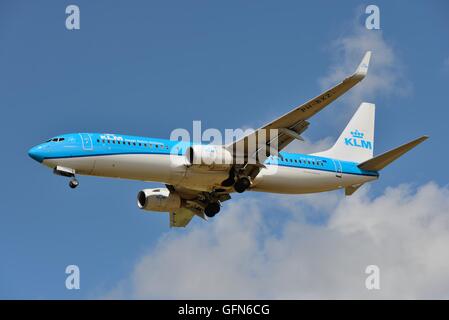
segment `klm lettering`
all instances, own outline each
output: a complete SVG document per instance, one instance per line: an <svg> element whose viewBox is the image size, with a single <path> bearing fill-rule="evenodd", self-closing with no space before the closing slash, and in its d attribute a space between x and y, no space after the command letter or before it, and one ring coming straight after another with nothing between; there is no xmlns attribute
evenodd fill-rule
<svg viewBox="0 0 449 320"><path fill-rule="evenodd" d="M372 148L372 144L370 141L362 140L364 139L349 138L345 138L344 141L346 145L351 146L367 149L371 150Z"/></svg>

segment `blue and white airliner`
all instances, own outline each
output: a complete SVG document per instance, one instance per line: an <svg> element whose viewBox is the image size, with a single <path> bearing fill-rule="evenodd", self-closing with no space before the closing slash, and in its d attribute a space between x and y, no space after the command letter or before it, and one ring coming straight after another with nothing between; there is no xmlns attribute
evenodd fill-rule
<svg viewBox="0 0 449 320"><path fill-rule="evenodd" d="M171 227L185 227L195 215L205 219L215 216L220 210L222 202L230 199L233 192L241 193L247 190L272 193L299 194L328 191L343 188L346 195L351 195L364 183L378 179L380 170L427 138L424 136L373 158L375 105L371 103L362 103L331 149L312 154L297 154L280 151L296 139L302 140L301 134L308 128L310 118L360 82L367 74L371 53L367 51L355 73L325 92L251 133L229 144L221 145L206 145L160 139L117 134L87 133L64 134L50 139L30 149L28 156L54 170L55 174L70 178L69 186L75 189L78 185L75 175L87 175L164 183L166 187L141 190L136 197L139 209L169 213ZM266 157L262 159L254 156L249 147L250 141L258 141L261 132L265 132ZM232 161L220 162L214 160L219 153ZM276 149L271 145L275 139Z"/></svg>

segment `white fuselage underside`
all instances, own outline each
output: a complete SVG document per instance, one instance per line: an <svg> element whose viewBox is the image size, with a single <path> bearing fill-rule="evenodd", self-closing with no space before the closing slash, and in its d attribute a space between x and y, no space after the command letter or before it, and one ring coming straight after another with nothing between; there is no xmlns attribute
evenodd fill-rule
<svg viewBox="0 0 449 320"><path fill-rule="evenodd" d="M45 159L44 164L50 167L61 166L74 169L77 174L147 181L159 182L201 191L211 191L215 188L220 187L221 182L228 177L228 170L213 170L205 167L187 166L185 156L170 156L158 154L120 154L114 155ZM319 192L332 190L364 183L378 178L374 176L370 176L344 173L340 175L336 172L294 167L290 167L274 165L269 165L262 169L252 183L251 190L255 191L275 193L296 194Z"/></svg>

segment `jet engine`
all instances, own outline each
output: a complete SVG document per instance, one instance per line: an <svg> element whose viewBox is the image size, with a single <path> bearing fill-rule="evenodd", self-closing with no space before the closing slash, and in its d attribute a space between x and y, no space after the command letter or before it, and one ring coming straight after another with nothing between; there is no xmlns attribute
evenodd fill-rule
<svg viewBox="0 0 449 320"><path fill-rule="evenodd" d="M154 189L145 189L140 191L137 196L137 203L139 208L144 210L153 211L167 212L171 212L182 207L182 200L178 193L172 192L165 188L156 188Z"/></svg>
<svg viewBox="0 0 449 320"><path fill-rule="evenodd" d="M233 158L231 152L226 149L222 146L216 145L194 145L188 148L187 148L185 156L189 165L203 166L218 167L227 167L233 163Z"/></svg>

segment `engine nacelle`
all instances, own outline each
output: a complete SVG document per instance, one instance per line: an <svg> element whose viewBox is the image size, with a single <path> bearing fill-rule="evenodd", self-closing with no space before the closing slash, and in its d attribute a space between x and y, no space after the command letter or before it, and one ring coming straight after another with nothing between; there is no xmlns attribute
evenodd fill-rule
<svg viewBox="0 0 449 320"><path fill-rule="evenodd" d="M181 208L182 204L182 200L178 193L171 192L165 188L157 188L153 189L145 189L139 192L137 196L137 203L139 208L145 210L151 211L170 212L175 210Z"/></svg>
<svg viewBox="0 0 449 320"><path fill-rule="evenodd" d="M189 165L206 166L218 167L221 166L227 166L231 165L234 161L231 152L226 149L222 146L216 145L194 145L188 148L187 148L185 156Z"/></svg>

